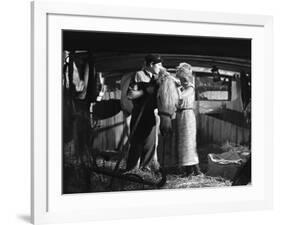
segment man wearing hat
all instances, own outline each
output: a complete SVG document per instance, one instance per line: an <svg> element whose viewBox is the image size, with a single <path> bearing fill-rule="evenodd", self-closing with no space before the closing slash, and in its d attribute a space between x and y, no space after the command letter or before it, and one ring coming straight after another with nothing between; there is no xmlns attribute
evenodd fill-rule
<svg viewBox="0 0 281 225"><path fill-rule="evenodd" d="M146 169L153 169L150 167L154 167L154 169L158 169L159 165L156 159L156 151L155 147L156 135L156 131L155 127L156 121L154 111L157 105L156 99L157 89L155 80L158 76L162 68L162 61L160 56L155 54L150 54L145 57L145 64L142 70L136 72L136 74L132 77L130 85L127 94L128 98L132 100L134 107L132 112L132 116L130 125L130 129L133 133L131 138L130 147L129 153L127 161L127 166L126 170L130 170L135 168Z"/></svg>

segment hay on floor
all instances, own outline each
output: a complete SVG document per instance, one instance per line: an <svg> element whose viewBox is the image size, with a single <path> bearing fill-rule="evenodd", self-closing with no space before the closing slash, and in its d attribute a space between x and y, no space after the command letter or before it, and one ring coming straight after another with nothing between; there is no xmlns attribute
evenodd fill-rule
<svg viewBox="0 0 281 225"><path fill-rule="evenodd" d="M231 186L231 181L225 179L220 177L212 177L204 175L195 176L183 177L179 176L181 175L168 175L167 178L167 182L165 186L162 188L169 189L188 188L193 188L212 187L218 187Z"/></svg>

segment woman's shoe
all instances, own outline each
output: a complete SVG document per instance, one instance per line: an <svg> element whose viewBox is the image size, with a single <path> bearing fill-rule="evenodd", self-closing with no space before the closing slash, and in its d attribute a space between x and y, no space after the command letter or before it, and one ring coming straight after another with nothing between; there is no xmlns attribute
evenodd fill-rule
<svg viewBox="0 0 281 225"><path fill-rule="evenodd" d="M192 166L185 166L184 176L182 177L190 177L194 175L193 168L192 170Z"/></svg>
<svg viewBox="0 0 281 225"><path fill-rule="evenodd" d="M200 176L198 175L202 176L203 174L200 169L199 164L194 165L192 167L194 176Z"/></svg>

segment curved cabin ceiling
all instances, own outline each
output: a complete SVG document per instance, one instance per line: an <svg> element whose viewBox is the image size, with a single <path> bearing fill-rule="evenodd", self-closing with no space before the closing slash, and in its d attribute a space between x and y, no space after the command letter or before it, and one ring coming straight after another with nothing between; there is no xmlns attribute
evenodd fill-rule
<svg viewBox="0 0 281 225"><path fill-rule="evenodd" d="M251 39L224 38L169 35L144 34L122 33L101 32L71 31L65 30L63 33L63 50L70 51L83 51L79 54L83 57L87 57L87 53L82 52L90 52L95 63L96 71L101 71L105 73L116 73L133 71L142 67L144 56L149 53L157 53L161 55L163 59L163 65L168 68L173 68L181 62L188 62L193 66L210 68L215 65L220 69L240 72L242 70L249 72L251 71Z"/></svg>

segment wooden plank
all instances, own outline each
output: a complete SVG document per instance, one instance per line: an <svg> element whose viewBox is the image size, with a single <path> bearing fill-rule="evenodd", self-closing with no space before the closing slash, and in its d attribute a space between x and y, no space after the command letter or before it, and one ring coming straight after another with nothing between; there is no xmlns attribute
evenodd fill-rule
<svg viewBox="0 0 281 225"><path fill-rule="evenodd" d="M241 144L243 144L244 140L244 136L243 138L244 133L244 129L240 127L236 126L237 137L236 142L236 143L240 145Z"/></svg>
<svg viewBox="0 0 281 225"><path fill-rule="evenodd" d="M104 131L101 131L101 150L105 150L108 149L107 134L106 130L102 130ZM100 122L102 122L102 126L100 127L104 128L108 126L108 121L109 120L105 119ZM103 100L107 100L109 99L109 95L108 92L105 92Z"/></svg>
<svg viewBox="0 0 281 225"><path fill-rule="evenodd" d="M107 149L110 150L114 150L115 148L115 128L113 127L114 128L110 128L106 131L107 143ZM114 116L107 119L107 127L110 127L115 124L115 117L117 116ZM113 91L109 91L111 92L108 92L108 99L106 100L114 99L115 95Z"/></svg>
<svg viewBox="0 0 281 225"><path fill-rule="evenodd" d="M206 121L204 115L203 114L199 114L200 116L200 137L202 140L200 141L204 142L205 140L205 132L204 127L206 126L206 122L204 121Z"/></svg>
<svg viewBox="0 0 281 225"><path fill-rule="evenodd" d="M230 124L224 121L223 120L222 127L222 132L223 130L222 135L222 142L224 143L228 141L230 141L229 134Z"/></svg>
<svg viewBox="0 0 281 225"><path fill-rule="evenodd" d="M202 120L202 128L201 126L202 131L202 135L204 143L207 143L209 141L208 138L208 118L205 114L201 114L202 118L201 116Z"/></svg>
<svg viewBox="0 0 281 225"><path fill-rule="evenodd" d="M221 142L221 138L219 132L218 133L221 122L221 120L219 120L215 118L214 117L213 130L213 142L215 143L219 143Z"/></svg>
<svg viewBox="0 0 281 225"><path fill-rule="evenodd" d="M120 125L116 127L115 128L114 133L115 131L114 143L115 141L115 149L117 148L120 141L122 135L124 131L124 127L124 123L123 124L123 125ZM122 111L118 113L115 117L115 124L117 124L121 122L124 122L124 120L123 113ZM120 101L121 97L121 92L120 90L116 90L115 93L115 99L119 99Z"/></svg>
<svg viewBox="0 0 281 225"><path fill-rule="evenodd" d="M205 124L205 119L203 114L199 114L200 120L200 125L199 129L200 135L200 142L203 143L205 142L205 134L204 130Z"/></svg>
<svg viewBox="0 0 281 225"><path fill-rule="evenodd" d="M214 119L216 119L210 116L206 117L208 118L208 134L209 140L212 144L214 140L213 132L214 130Z"/></svg>
<svg viewBox="0 0 281 225"><path fill-rule="evenodd" d="M210 124L209 117L206 115L205 114L206 118L206 124L204 130L205 130L206 138L206 142L209 142L210 138L209 135L209 122Z"/></svg>
<svg viewBox="0 0 281 225"><path fill-rule="evenodd" d="M224 132L224 122L222 121L220 121L218 131L219 129L218 134L219 132L219 137L220 141L219 139L219 144L223 144L224 143L224 139L223 141L222 136Z"/></svg>
<svg viewBox="0 0 281 225"><path fill-rule="evenodd" d="M216 143L216 137L215 128L217 120L216 118L212 117L210 117L212 122L211 125L212 126L210 136L211 134L212 139L212 143Z"/></svg>
<svg viewBox="0 0 281 225"><path fill-rule="evenodd" d="M250 129L246 128L243 128L243 142L247 145L251 144L250 143Z"/></svg>
<svg viewBox="0 0 281 225"><path fill-rule="evenodd" d="M219 144L223 144L222 136L223 128L222 130L223 124L223 123L221 120L218 127L219 142Z"/></svg>
<svg viewBox="0 0 281 225"><path fill-rule="evenodd" d="M230 123L230 140L232 143L236 143L236 126L234 124Z"/></svg>

